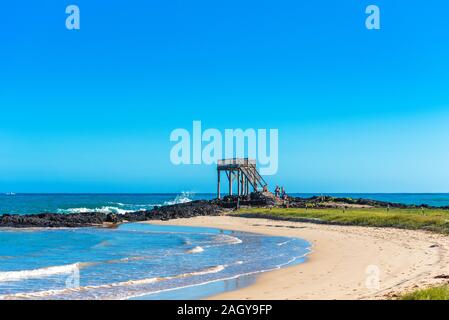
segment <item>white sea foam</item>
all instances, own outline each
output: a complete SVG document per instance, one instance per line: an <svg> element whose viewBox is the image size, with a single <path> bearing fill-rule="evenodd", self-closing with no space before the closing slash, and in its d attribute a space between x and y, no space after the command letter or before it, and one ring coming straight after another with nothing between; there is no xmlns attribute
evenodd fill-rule
<svg viewBox="0 0 449 320"><path fill-rule="evenodd" d="M242 240L236 237L232 236L229 236L228 234L229 239L230 239L229 243L232 244L241 244L242 242Z"/></svg>
<svg viewBox="0 0 449 320"><path fill-rule="evenodd" d="M71 273L80 268L83 265L79 263L75 263L73 264L64 265L58 266L54 266L36 269L32 270L28 270L10 271L0 272L0 282L17 281L33 278L38 278L61 274L66 274Z"/></svg>
<svg viewBox="0 0 449 320"><path fill-rule="evenodd" d="M197 246L192 249L187 251L187 253L200 253L204 251L204 250L201 246Z"/></svg>
<svg viewBox="0 0 449 320"><path fill-rule="evenodd" d="M155 277L143 279L125 281L121 282L92 286L85 286L72 288L51 290L39 291L37 292L21 293L0 296L0 300L11 299L28 299L49 297L57 295L62 295L77 292L100 289L105 289L119 287L125 287L134 286L145 285L161 281L165 281L173 279L183 278L195 276L199 276L208 274L217 273L223 271L227 266L221 265L216 266L201 270L177 275L173 276L163 277Z"/></svg>
<svg viewBox="0 0 449 320"><path fill-rule="evenodd" d="M277 243L278 246L282 246L292 241L291 239L280 243Z"/></svg>
<svg viewBox="0 0 449 320"><path fill-rule="evenodd" d="M298 259L306 257L311 251L309 248L309 252L302 255L298 257L295 257L286 263L277 266L273 268L253 271L238 274L231 276L207 281L183 286L171 288L159 290L148 293L136 294L132 296L124 298L127 299L158 294L165 292L173 291L192 287L196 287L218 282L236 279L240 277L254 275L271 271L279 269L286 265L287 265ZM241 261L237 261L236 264L240 264L244 262Z"/></svg>
<svg viewBox="0 0 449 320"><path fill-rule="evenodd" d="M311 248L307 248L307 252L300 256L294 257L283 263L271 268L258 270L236 274L231 276L227 276L215 279L187 285L161 289L153 291L149 291L144 285L155 283L161 281L194 276L199 276L223 271L226 267L226 265L220 265L209 268L203 270L186 273L174 276L164 277L156 277L144 279L134 280L95 286L86 286L75 288L55 290L51 290L7 295L0 296L0 300L9 299L31 299L54 298L58 298L58 296L81 292L86 292L97 289L105 289L118 287L133 287L129 291L110 292L107 296L95 296L95 299L127 299L135 297L151 295L186 288L200 286L216 282L239 278L239 277L257 274L279 269L294 262L299 259L305 257L312 251ZM145 287L138 289L131 286L143 286ZM244 261L238 261L234 264L242 264Z"/></svg>
<svg viewBox="0 0 449 320"><path fill-rule="evenodd" d="M225 234L222 234L216 237L218 243L221 244L228 244L233 245L242 243L242 240L234 236L229 235Z"/></svg>
<svg viewBox="0 0 449 320"><path fill-rule="evenodd" d="M192 201L191 196L192 198L192 194L189 192L182 192L181 194L176 196L174 200L170 201L166 201L165 200L164 205L172 205L176 204L187 203Z"/></svg>
<svg viewBox="0 0 449 320"><path fill-rule="evenodd" d="M56 211L59 213L67 214L78 213L84 213L93 212L109 214L110 213L119 214L123 214L136 211L137 210L127 210L112 206L102 206L104 207L96 208L87 208L83 207L79 208L59 209Z"/></svg>
<svg viewBox="0 0 449 320"><path fill-rule="evenodd" d="M124 214L132 212L149 210L153 208L158 204L127 204L119 202L107 202L113 205L94 208L79 207L64 209L57 209L57 213L67 214L86 213L93 212L109 214L109 213L120 214ZM162 206L178 204L192 202L191 193L187 192L183 192L176 196L174 200L170 201L165 201ZM127 207L131 209L123 209L123 207Z"/></svg>
<svg viewBox="0 0 449 320"><path fill-rule="evenodd" d="M118 202L114 203L120 206L125 206L125 204L123 203Z"/></svg>
<svg viewBox="0 0 449 320"><path fill-rule="evenodd" d="M108 202L108 204L115 205L121 207L128 207L133 209L134 210L133 211L141 209L150 209L154 208L155 204L132 204L117 202ZM134 209L135 208L140 208L138 209Z"/></svg>

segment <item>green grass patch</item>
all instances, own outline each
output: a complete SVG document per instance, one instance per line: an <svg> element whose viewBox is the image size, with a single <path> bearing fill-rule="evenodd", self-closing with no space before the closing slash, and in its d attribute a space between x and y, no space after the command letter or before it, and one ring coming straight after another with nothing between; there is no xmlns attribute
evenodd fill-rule
<svg viewBox="0 0 449 320"><path fill-rule="evenodd" d="M440 233L449 234L449 210L435 209L415 209L359 208L327 208L323 209L311 208L274 208L270 209L262 208L246 208L235 211L235 215L241 215L265 218L275 218L288 220L301 219L319 220L325 222L346 225L368 226L375 227L390 227L415 230L418 229L427 230ZM403 295L400 299L405 300L449 300L449 285L445 285L416 291L408 294Z"/></svg>
<svg viewBox="0 0 449 320"><path fill-rule="evenodd" d="M446 286L442 286L434 287L426 289L418 290L414 292L407 294L404 295L400 298L403 300L449 300L449 286L445 285Z"/></svg>
<svg viewBox="0 0 449 320"><path fill-rule="evenodd" d="M309 209L303 208L274 208L270 209L264 208L239 209L235 214L240 215L244 214L249 216L285 219L317 219L326 222L347 225L352 225L378 227L392 227L406 229L420 229L449 234L449 210L435 209L401 209L373 208L347 208L343 210L342 208Z"/></svg>

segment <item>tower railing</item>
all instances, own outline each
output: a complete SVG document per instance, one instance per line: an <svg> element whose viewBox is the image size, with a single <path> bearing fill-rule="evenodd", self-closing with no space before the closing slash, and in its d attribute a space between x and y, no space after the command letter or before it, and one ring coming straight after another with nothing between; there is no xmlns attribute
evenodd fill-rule
<svg viewBox="0 0 449 320"><path fill-rule="evenodd" d="M266 181L263 178L258 171L256 165L256 160L248 158L232 158L230 159L226 159L218 160L217 165L217 170L218 178L217 183L217 197L220 198L220 181L221 171L225 171L229 185L229 195L232 195L232 185L235 180L237 180L237 195L249 195L250 184L254 191L264 190L267 185Z"/></svg>

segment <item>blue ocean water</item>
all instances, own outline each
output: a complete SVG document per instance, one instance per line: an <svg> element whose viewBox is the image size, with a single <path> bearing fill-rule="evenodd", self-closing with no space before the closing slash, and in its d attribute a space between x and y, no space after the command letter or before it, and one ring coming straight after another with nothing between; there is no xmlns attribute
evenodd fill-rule
<svg viewBox="0 0 449 320"><path fill-rule="evenodd" d="M122 213L133 211L150 209L157 205L166 205L185 202L198 199L213 199L217 194L206 193L198 194L185 192L178 194L4 194L0 194L0 214L28 214L48 212L63 213L71 213L93 211L102 212ZM316 195L330 195L340 197L363 198L406 204L415 204L417 205L426 204L434 206L449 206L449 194L387 194L379 193L375 194L349 193L322 194L318 193L294 193L293 196L308 197Z"/></svg>
<svg viewBox="0 0 449 320"><path fill-rule="evenodd" d="M250 275L292 264L303 262L309 250L309 244L303 240L201 228L158 226L132 223L122 225L116 229L87 228L65 229L30 229L24 230L0 229L0 299L125 299L190 298L210 294L244 285ZM197 199L212 199L216 194L200 194L183 193L179 194L0 194L0 213L21 214L48 212L66 213L91 211L120 213L150 209L157 205L166 205L186 202ZM449 194L329 194L337 197L366 198L408 204L442 206L449 205ZM322 194L293 194L302 197L309 197ZM230 284L231 279L236 280Z"/></svg>
<svg viewBox="0 0 449 320"><path fill-rule="evenodd" d="M31 214L47 212L58 213L78 213L87 212L124 213L134 211L151 209L155 206L160 206L186 202L198 199L213 199L213 194L195 194L187 192L177 194L5 194L0 194L0 214Z"/></svg>
<svg viewBox="0 0 449 320"><path fill-rule="evenodd" d="M277 237L270 237L254 234L213 229L172 226L163 226L132 223L122 225L117 229L84 228L74 229L40 229L18 230L6 229L0 230L0 299L127 299L151 295L169 298L166 294L177 288L188 288L197 287L201 292L201 286L302 262L309 251L309 243L300 239Z"/></svg>
<svg viewBox="0 0 449 320"><path fill-rule="evenodd" d="M424 205L422 204L438 207L449 206L449 193L296 193L292 196L303 197L308 197L326 195L337 197L343 197L356 199L360 198L367 199L410 205Z"/></svg>

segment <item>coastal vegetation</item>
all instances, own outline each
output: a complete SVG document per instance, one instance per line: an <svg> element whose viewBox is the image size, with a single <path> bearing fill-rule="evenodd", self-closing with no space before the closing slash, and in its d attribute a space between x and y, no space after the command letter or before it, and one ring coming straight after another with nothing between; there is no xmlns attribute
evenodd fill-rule
<svg viewBox="0 0 449 320"><path fill-rule="evenodd" d="M403 300L449 300L449 287L448 285L444 285L442 286L432 287L430 288L418 290L404 295L400 298Z"/></svg>
<svg viewBox="0 0 449 320"><path fill-rule="evenodd" d="M449 212L448 208L420 207L392 208L388 206L386 207L370 207L352 206L348 203L348 207L343 206L335 207L316 207L310 208L306 207L294 208L278 207L252 208L248 207L237 210L233 214L241 217L256 218L265 218L277 220L282 220L325 224L344 225L379 227L388 227L417 230L418 229L441 233L449 235ZM414 291L403 295L398 299L405 300L449 300L449 285L442 285Z"/></svg>
<svg viewBox="0 0 449 320"><path fill-rule="evenodd" d="M90 227L94 226L115 227L124 222L135 222L151 220L166 220L199 216L211 216L227 214L240 217L257 218L336 225L345 225L400 228L404 229L425 230L449 235L449 207L434 207L427 205L411 205L378 201L369 199L356 199L325 196L317 196L309 198L291 197L278 197L268 192L255 192L244 196L226 196L220 199L201 200L155 207L121 214L92 211L93 212L67 213L47 212L32 214L6 214L0 215L0 227L18 228L39 227ZM419 290L400 296L390 296L395 299L418 300L449 300L449 284L441 286Z"/></svg>
<svg viewBox="0 0 449 320"><path fill-rule="evenodd" d="M246 217L255 217L304 222L309 222L340 225L350 225L380 227L390 227L406 229L421 229L440 233L449 234L449 211L444 209L430 208L370 208L350 207L328 208L287 208L276 207L272 208L242 208L233 214Z"/></svg>

